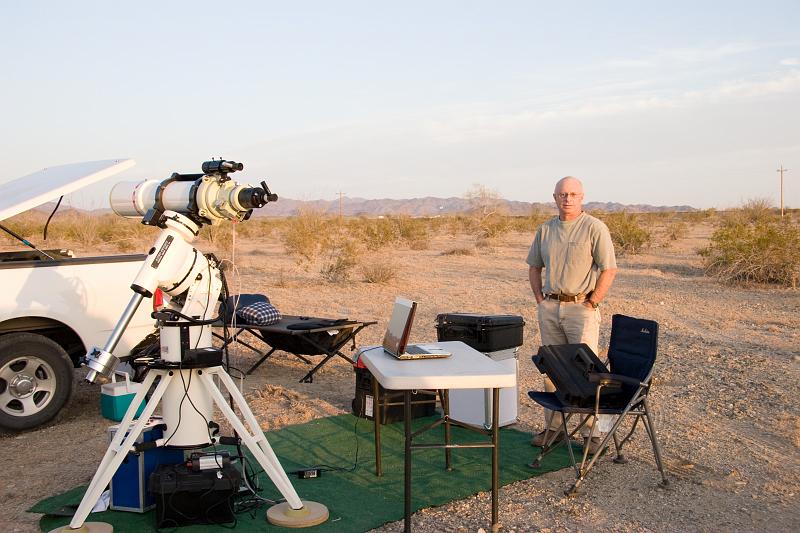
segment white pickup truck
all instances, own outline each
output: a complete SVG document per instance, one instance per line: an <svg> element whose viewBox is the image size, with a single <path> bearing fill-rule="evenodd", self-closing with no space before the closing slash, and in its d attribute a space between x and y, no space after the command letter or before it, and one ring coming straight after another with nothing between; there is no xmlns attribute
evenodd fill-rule
<svg viewBox="0 0 800 533"><path fill-rule="evenodd" d="M0 430L21 430L35 427L53 419L71 397L75 371L84 355L95 346L103 346L133 294L130 286L146 255L129 255L76 258L66 251L30 251L0 253L0 404ZM131 166L131 160L111 160L52 167L0 186L0 221ZM156 330L149 305L142 305L135 314L115 350L116 357L124 358L146 344L146 337Z"/></svg>

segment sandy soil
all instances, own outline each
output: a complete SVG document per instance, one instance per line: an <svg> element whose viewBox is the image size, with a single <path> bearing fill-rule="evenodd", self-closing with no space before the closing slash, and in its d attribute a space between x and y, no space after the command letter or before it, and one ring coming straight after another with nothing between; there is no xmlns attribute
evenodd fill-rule
<svg viewBox="0 0 800 533"><path fill-rule="evenodd" d="M562 494L574 475L567 469L510 485L500 491L500 518L505 531L622 531L797 530L799 526L800 409L797 400L800 371L800 292L765 287L727 288L704 276L694 251L710 236L711 226L699 226L677 243L620 259L620 272L603 311L600 346L607 346L611 314L618 313L654 319L661 325L660 349L652 398L662 447L672 484L667 490L656 487L659 479L647 437L640 431L631 443L627 465L615 465L608 456L602 459L577 497L565 500ZM412 341L435 340L434 317L441 312L513 313L522 315L527 323L519 360L520 430L534 433L541 428L541 411L527 399L526 391L540 388L541 378L529 359L540 342L524 261L530 236L512 235L492 250L480 249L474 256L442 255L441 251L457 246L472 247L470 237L435 237L429 250L399 250L397 260L403 274L384 286L355 281L336 285L323 282L315 270L304 271L285 256L279 243L270 240L242 242L235 261L239 275L229 272L233 289L266 293L284 313L379 320L359 335L359 345L379 343L394 296L400 294L419 300L421 305ZM77 381L74 399L55 424L30 432L1 437L0 505L9 531L36 532L38 516L24 511L39 499L89 481L105 448L107 421L99 416L99 387ZM354 391L352 369L340 358L325 367L311 384L297 383L306 365L281 352L242 384L265 430L347 411ZM414 528L419 531L478 531L490 528L490 494L484 494L414 514ZM253 358L243 353L234 355L234 365L246 368ZM377 531L400 531L403 523L392 523Z"/></svg>

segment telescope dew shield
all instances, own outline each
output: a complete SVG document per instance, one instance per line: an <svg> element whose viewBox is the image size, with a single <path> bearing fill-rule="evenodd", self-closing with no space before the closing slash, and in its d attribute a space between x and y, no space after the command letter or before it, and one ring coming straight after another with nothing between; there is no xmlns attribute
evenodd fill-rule
<svg viewBox="0 0 800 533"><path fill-rule="evenodd" d="M140 218L155 206L156 193L162 181L149 179L139 182L120 182L114 185L110 193L109 201L112 209L117 215L129 218ZM190 202L193 195L192 188L196 182L176 181L168 184L163 190L161 196L164 209L187 215L196 215L192 211Z"/></svg>
<svg viewBox="0 0 800 533"><path fill-rule="evenodd" d="M120 216L131 218L141 218L151 209L156 206L156 199L160 190L162 209L183 214L198 222L215 224L225 220L244 220L252 209L262 207L268 200L266 191L260 187L244 184L239 184L231 180L222 180L218 174L204 176L194 181L172 181L163 186L160 180L146 180L139 182L119 182L112 188L109 199L112 210Z"/></svg>

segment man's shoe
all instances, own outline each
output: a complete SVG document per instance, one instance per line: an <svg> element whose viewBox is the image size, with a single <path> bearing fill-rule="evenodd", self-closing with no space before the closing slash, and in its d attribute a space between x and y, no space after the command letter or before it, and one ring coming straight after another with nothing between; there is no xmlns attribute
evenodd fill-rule
<svg viewBox="0 0 800 533"><path fill-rule="evenodd" d="M545 435L547 432L547 438L552 440L552 444L562 441L564 437L562 430L560 428L557 430L550 430L549 432L543 431L533 436L531 443L532 446L543 447L545 443ZM553 438L554 432L556 435L554 440Z"/></svg>
<svg viewBox="0 0 800 533"><path fill-rule="evenodd" d="M584 438L584 447L587 448L588 446L588 455L594 455L602 451L600 448L601 443L605 436L599 437L595 436L590 439L587 437Z"/></svg>

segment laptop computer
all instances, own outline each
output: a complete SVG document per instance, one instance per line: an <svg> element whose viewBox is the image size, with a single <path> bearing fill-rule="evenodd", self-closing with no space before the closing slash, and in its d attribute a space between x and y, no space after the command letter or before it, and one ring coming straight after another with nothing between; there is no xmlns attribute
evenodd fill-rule
<svg viewBox="0 0 800 533"><path fill-rule="evenodd" d="M423 344L411 345L407 344L417 306L416 302L401 297L397 297L394 304L392 314L383 341L384 350L398 359L405 360L436 358L450 357L450 353L434 344Z"/></svg>

